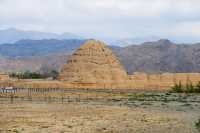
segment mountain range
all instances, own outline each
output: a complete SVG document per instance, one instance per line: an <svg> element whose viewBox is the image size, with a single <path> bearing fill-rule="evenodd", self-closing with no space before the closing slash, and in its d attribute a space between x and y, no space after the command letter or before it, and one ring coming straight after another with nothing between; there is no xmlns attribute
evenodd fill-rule
<svg viewBox="0 0 200 133"><path fill-rule="evenodd" d="M48 39L45 39L41 40L21 40L11 44L5 43L7 44L1 44L0 47L0 56L11 58L24 57L43 56L44 56L56 53L70 53L74 50L81 46L86 40L71 39L65 40Z"/></svg>
<svg viewBox="0 0 200 133"><path fill-rule="evenodd" d="M139 45L132 45L124 47L113 46L109 46L118 57L121 62L126 70L130 74L136 71L151 73L170 72L200 72L200 43L192 44L177 44L170 41L166 39L161 39L161 40L143 43ZM37 71L42 72L55 69L59 71L65 62L66 63L68 57L82 44L87 40L69 39L65 40L47 39L41 40L22 40L15 43L9 44L4 44L0 45L0 71L8 72L17 71L26 71L24 70Z"/></svg>
<svg viewBox="0 0 200 133"><path fill-rule="evenodd" d="M168 40L164 39L161 40L152 42L146 42L140 45L133 45L122 48L114 52L119 56L121 62L125 67L129 74L130 73L137 71L150 73L171 72L200 72L200 43L192 44L176 44Z"/></svg>
<svg viewBox="0 0 200 133"><path fill-rule="evenodd" d="M17 41L27 39L34 40L51 39L56 39L60 40L67 39L82 39L84 38L78 35L74 35L76 34L65 32L67 33L59 34L46 32L34 31L29 31L21 30L13 28L9 28L9 29L0 30L0 44L7 43L15 43Z"/></svg>

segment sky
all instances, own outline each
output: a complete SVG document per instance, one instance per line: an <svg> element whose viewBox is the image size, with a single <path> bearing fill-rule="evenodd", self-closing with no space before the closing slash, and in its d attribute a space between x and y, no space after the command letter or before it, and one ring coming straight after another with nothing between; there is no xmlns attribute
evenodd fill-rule
<svg viewBox="0 0 200 133"><path fill-rule="evenodd" d="M143 38L151 36L170 39L181 42L193 42L200 41L200 0L0 0L0 29L15 28L26 30L34 30L57 33L68 32L74 33L82 36L94 38L135 38L139 37Z"/></svg>

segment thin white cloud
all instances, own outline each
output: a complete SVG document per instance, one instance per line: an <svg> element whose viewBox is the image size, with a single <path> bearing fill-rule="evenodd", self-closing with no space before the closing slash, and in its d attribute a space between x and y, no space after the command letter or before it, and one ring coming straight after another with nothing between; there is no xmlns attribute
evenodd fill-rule
<svg viewBox="0 0 200 133"><path fill-rule="evenodd" d="M200 21L196 21L198 22L187 22L177 23L177 24L173 29L172 27L171 34L173 35L177 35L175 36L180 35L187 35L187 34L191 36L199 36L200 38Z"/></svg>
<svg viewBox="0 0 200 133"><path fill-rule="evenodd" d="M191 34L195 36L200 36L198 28L200 21L200 7L199 9L200 1L198 0L0 0L0 28L9 27L15 27L25 29L36 29L44 31L61 32L67 31L68 32L73 32L83 34L87 36L116 36L120 37L143 36L151 35L158 36L178 35L184 35Z"/></svg>

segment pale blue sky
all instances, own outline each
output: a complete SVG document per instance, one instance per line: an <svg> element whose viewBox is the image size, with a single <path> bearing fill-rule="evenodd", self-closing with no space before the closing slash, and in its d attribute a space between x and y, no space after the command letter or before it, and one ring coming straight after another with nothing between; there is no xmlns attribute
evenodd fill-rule
<svg viewBox="0 0 200 133"><path fill-rule="evenodd" d="M0 29L10 28L10 27L28 30L34 30L59 33L66 32L76 33L83 36L90 37L105 38L103 37L118 38L130 38L151 36L155 36L163 38L167 38L184 42L191 42L200 41L200 0L0 0Z"/></svg>

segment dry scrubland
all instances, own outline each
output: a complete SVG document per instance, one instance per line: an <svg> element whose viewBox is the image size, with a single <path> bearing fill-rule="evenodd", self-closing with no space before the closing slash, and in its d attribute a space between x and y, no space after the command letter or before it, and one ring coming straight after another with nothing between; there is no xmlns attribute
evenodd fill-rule
<svg viewBox="0 0 200 133"><path fill-rule="evenodd" d="M199 81L200 77L199 73L187 74L173 74L149 75L141 73L136 73L133 75L128 75L112 52L102 42L92 40L81 46L69 59L68 62L63 68L58 78L60 81L48 81L40 80L36 81L30 80L16 80L12 79L7 81L1 81L0 86L4 87L9 86L17 88L16 92L0 93L0 133L63 133L67 132L78 133L198 133L200 128L200 121L198 124L198 119L200 119L200 95L194 94L183 94L159 93L158 91L166 91L176 83L182 82L184 84L191 82L195 84ZM157 90L157 92L146 92L152 90ZM140 90L145 90L144 94ZM105 88L110 88L110 90Z"/></svg>
<svg viewBox="0 0 200 133"><path fill-rule="evenodd" d="M46 93L41 92L36 95L29 95L25 92L18 94L1 94L0 103L0 132L5 133L53 133L51 132L60 133L68 132L77 133L150 133L199 133L195 126L195 122L200 118L200 95L192 94L181 94L161 93L123 92L95 91L69 90L67 91L50 93L44 92Z"/></svg>

